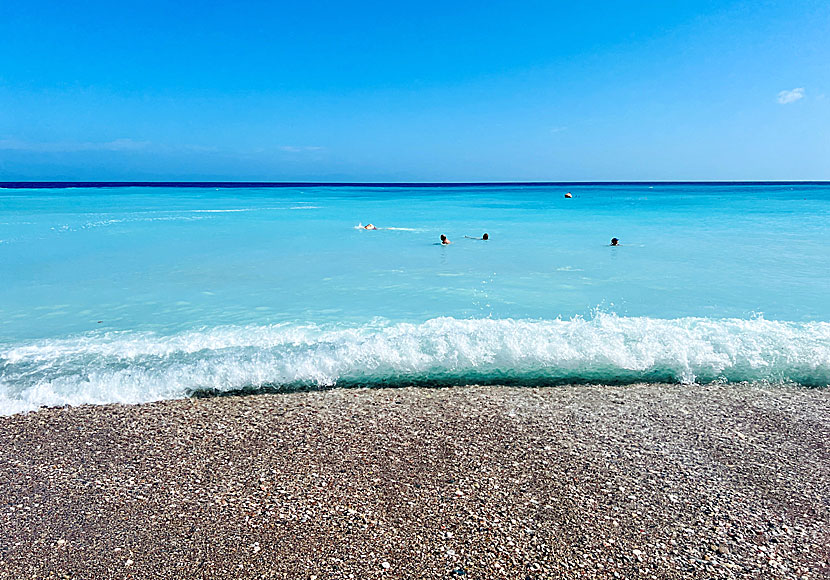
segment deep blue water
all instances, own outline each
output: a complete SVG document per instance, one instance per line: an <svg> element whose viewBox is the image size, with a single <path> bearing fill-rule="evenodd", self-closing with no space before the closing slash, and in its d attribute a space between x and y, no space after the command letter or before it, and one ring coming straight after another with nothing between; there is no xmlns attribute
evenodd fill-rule
<svg viewBox="0 0 830 580"><path fill-rule="evenodd" d="M243 187L91 187L0 190L0 412L14 412L48 404L146 400L182 396L195 391L344 384L392 384L435 382L490 382L774 380L826 386L830 380L830 184L572 184L408 187L327 186ZM356 226L370 222L382 229L370 232ZM620 247L609 247L612 236L621 239ZM454 243L439 245L442 232ZM489 241L468 239L488 232Z"/></svg>

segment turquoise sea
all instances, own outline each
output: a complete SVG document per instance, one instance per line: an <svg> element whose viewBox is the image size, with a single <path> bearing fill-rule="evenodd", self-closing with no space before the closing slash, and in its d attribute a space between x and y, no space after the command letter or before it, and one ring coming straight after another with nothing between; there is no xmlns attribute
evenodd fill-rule
<svg viewBox="0 0 830 580"><path fill-rule="evenodd" d="M693 384L712 381L774 381L826 387L830 380L830 183L688 184L644 183L447 186L53 187L0 189L0 415L51 405L151 401L203 392L311 388L327 386L484 383L535 384L659 381ZM439 235L446 234L453 244L441 246ZM359 227L370 222L380 229L371 232ZM488 232L490 240L467 239Z"/></svg>

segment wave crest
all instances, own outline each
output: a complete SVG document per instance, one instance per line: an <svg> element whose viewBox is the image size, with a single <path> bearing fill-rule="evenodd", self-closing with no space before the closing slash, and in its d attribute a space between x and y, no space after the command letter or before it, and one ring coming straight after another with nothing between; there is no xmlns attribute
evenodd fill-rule
<svg viewBox="0 0 830 580"><path fill-rule="evenodd" d="M287 324L251 327L221 327L166 336L140 332L100 333L12 345L0 349L0 414L10 414L47 406L71 404L134 403L189 396L195 393L267 389L283 390L348 385L457 384L471 383L548 384L575 382L621 383L650 382L774 381L814 386L830 385L830 322L799 323L750 319L685 318L670 320L600 314L595 317L551 320L471 319L436 318L420 324L377 322L355 327Z"/></svg>

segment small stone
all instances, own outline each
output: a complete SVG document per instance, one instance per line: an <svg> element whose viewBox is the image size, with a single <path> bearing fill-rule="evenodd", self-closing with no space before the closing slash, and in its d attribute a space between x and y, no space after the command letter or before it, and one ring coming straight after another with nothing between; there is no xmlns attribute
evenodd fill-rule
<svg viewBox="0 0 830 580"><path fill-rule="evenodd" d="M128 559L125 563L125 566L128 567L132 565L133 564L133 560L132 559Z"/></svg>
<svg viewBox="0 0 830 580"><path fill-rule="evenodd" d="M391 564L388 562L384 561L382 564L382 566L385 570L389 570L391 568Z"/></svg>

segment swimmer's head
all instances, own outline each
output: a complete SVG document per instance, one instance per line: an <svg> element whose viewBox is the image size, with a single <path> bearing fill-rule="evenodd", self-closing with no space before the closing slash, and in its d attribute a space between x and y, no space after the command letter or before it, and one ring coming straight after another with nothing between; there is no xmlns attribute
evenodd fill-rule
<svg viewBox="0 0 830 580"><path fill-rule="evenodd" d="M489 235L486 233L484 233L482 237L482 240L487 240L489 239Z"/></svg>
<svg viewBox="0 0 830 580"><path fill-rule="evenodd" d="M616 246L617 246L619 241L618 238L612 238L611 240L611 244L609 245Z"/></svg>
<svg viewBox="0 0 830 580"><path fill-rule="evenodd" d="M445 242L447 239L445 235L443 234L440 235L440 240L443 242Z"/></svg>

